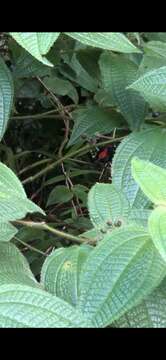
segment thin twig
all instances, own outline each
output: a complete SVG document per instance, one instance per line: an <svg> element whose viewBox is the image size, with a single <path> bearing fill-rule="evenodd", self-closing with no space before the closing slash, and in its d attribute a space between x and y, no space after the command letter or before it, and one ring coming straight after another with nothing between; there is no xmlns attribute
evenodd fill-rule
<svg viewBox="0 0 166 360"><path fill-rule="evenodd" d="M20 175L25 172L29 170L31 170L31 169L44 164L49 162L53 160L51 159L43 159L41 160L40 160L34 163L27 166L19 171L19 175Z"/></svg>
<svg viewBox="0 0 166 360"><path fill-rule="evenodd" d="M28 155L32 153L34 151L26 150L25 151L19 152L19 153L15 155L15 159L18 159L26 155Z"/></svg>
<svg viewBox="0 0 166 360"><path fill-rule="evenodd" d="M37 223L32 221L16 220L18 221L14 221L14 223L24 225L30 227L39 229L44 230L46 230L58 236L59 237L82 244L83 243L88 243L95 244L96 242L92 239L85 238L76 236L68 233L66 233L57 229L51 227L44 222Z"/></svg>
<svg viewBox="0 0 166 360"><path fill-rule="evenodd" d="M57 106L59 110L60 111L58 112L62 114L63 117L65 114L64 108L63 106L58 98L47 86L41 79L41 78L37 76L37 79L47 91L51 96Z"/></svg>
<svg viewBox="0 0 166 360"><path fill-rule="evenodd" d="M69 161L75 162L81 164L88 165L92 165L92 163L90 162L85 161L72 158L68 158Z"/></svg>
<svg viewBox="0 0 166 360"><path fill-rule="evenodd" d="M10 119L13 120L22 120L33 119L33 120L37 119L48 118L46 117L55 118L56 113L59 113L59 109L53 109L46 112L43 112L38 114L24 115L20 116L20 115L11 116ZM78 106L74 104L72 104L70 105L64 106L64 110L68 112L73 110Z"/></svg>
<svg viewBox="0 0 166 360"><path fill-rule="evenodd" d="M46 167L33 176L31 176L24 180L22 183L25 184L32 182L40 177L44 174L52 170L58 165L67 159L74 156L83 154L84 153L88 152L88 151L97 146L94 144L88 144L86 145L80 149L70 152L70 151L60 159L59 159ZM103 146L108 144L112 142L116 142L120 141L124 139L124 137L119 137L121 138L112 139L98 143L97 145L102 147Z"/></svg>
<svg viewBox="0 0 166 360"><path fill-rule="evenodd" d="M19 116L15 115L17 116L12 116L11 119L14 120L19 120L34 119L32 120L38 119L49 116L49 115L53 114L57 114L59 112L57 111L59 110L56 109L52 110L45 112L42 113L29 115Z"/></svg>
<svg viewBox="0 0 166 360"><path fill-rule="evenodd" d="M15 239L19 242L25 246L27 246L25 247L40 254L44 256L47 256L45 253L40 250L39 250L31 245L28 244L22 240L15 236L14 235L14 239Z"/></svg>
<svg viewBox="0 0 166 360"><path fill-rule="evenodd" d="M63 150L65 146L68 141L69 135L69 128L70 130L69 125L69 119L64 119L65 131L64 138L59 148L58 155L60 158L63 156Z"/></svg>
<svg viewBox="0 0 166 360"><path fill-rule="evenodd" d="M65 170L64 165L64 163L61 164L62 171L65 177L65 179L66 185L69 190L73 187L73 185ZM78 216L77 209L73 200L72 198L71 202L76 216Z"/></svg>

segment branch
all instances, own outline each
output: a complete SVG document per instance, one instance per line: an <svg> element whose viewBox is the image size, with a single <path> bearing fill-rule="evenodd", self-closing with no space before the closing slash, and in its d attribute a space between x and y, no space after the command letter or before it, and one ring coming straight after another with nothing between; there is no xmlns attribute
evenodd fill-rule
<svg viewBox="0 0 166 360"><path fill-rule="evenodd" d="M62 163L63 161L68 159L74 156L79 155L80 155L87 152L94 147L96 147L96 145L96 144L88 144L86 145L80 149L68 153L56 161L51 164L50 164L33 176L31 176L21 182L24 184L26 184L31 182L37 179L43 175L44 174L52 170L58 165ZM97 144L98 146L104 146L113 142L117 142L123 140L124 138L125 137L121 137L119 138L118 138L101 142Z"/></svg>
<svg viewBox="0 0 166 360"><path fill-rule="evenodd" d="M73 241L80 244L86 243L93 244L93 245L96 244L96 240L92 239L85 238L77 236L71 235L73 234L66 233L64 232L51 227L44 222L37 223L32 221L16 220L18 221L14 221L14 223L27 226L30 227L39 229L44 230L46 230L60 237L68 240Z"/></svg>

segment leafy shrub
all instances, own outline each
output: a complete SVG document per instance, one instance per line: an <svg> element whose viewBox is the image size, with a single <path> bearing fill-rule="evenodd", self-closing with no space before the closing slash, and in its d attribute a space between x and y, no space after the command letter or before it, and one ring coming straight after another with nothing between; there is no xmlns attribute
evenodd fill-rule
<svg viewBox="0 0 166 360"><path fill-rule="evenodd" d="M166 301L166 159L165 153L166 143L166 103L165 99L166 85L166 33L69 33L1 33L0 44L0 153L1 157L0 168L0 327L166 327L165 305ZM93 154L94 149L101 150L100 156Z"/></svg>

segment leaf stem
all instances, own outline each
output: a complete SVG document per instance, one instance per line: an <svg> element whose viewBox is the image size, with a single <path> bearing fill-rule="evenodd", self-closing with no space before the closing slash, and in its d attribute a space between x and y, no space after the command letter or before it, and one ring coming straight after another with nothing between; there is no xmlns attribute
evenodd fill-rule
<svg viewBox="0 0 166 360"><path fill-rule="evenodd" d="M20 116L19 115L13 116L10 118L13 120L22 120L31 119L35 120L36 119L40 119L49 117L51 118L55 118L54 115L54 114L58 114L59 113L59 109L55 109L45 112L37 114L28 115ZM68 111L75 109L78 106L73 104L71 105L69 105L63 108Z"/></svg>
<svg viewBox="0 0 166 360"><path fill-rule="evenodd" d="M80 244L85 243L90 243L92 244L97 243L92 239L90 239L77 236L71 235L73 234L66 233L57 229L53 228L44 222L37 223L32 221L16 220L18 221L14 221L18 224L24 225L30 227L37 228L42 230L46 230L60 237L68 240L73 241Z"/></svg>
<svg viewBox="0 0 166 360"><path fill-rule="evenodd" d="M49 116L49 115L53 114L57 114L58 112L59 111L55 109L53 110L52 110L45 112L37 114L29 115L19 116L15 115L17 116L12 116L11 119L14 120L19 120L34 119L32 120L38 119Z"/></svg>
<svg viewBox="0 0 166 360"><path fill-rule="evenodd" d="M22 244L31 250L36 252L44 256L47 256L45 253L40 250L39 250L31 245L28 244L22 240L15 236L14 235L14 239L15 239Z"/></svg>
<svg viewBox="0 0 166 360"><path fill-rule="evenodd" d="M36 162L27 166L19 171L19 175L20 175L25 172L32 169L33 168L37 166L40 166L41 165L49 162L53 160L49 158L50 159L43 159Z"/></svg>

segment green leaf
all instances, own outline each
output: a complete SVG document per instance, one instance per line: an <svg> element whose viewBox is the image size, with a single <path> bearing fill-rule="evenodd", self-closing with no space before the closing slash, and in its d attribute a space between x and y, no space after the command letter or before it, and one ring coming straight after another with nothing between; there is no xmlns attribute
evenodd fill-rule
<svg viewBox="0 0 166 360"><path fill-rule="evenodd" d="M77 50L76 56L79 62L88 74L94 78L100 80L100 71L98 61L102 51L101 49L89 48L85 48L85 49L78 51Z"/></svg>
<svg viewBox="0 0 166 360"><path fill-rule="evenodd" d="M0 140L1 140L6 130L11 110L13 102L13 91L14 93L13 86L13 80L10 71L6 65L3 59L0 56Z"/></svg>
<svg viewBox="0 0 166 360"><path fill-rule="evenodd" d="M48 53L50 49L59 36L60 34L60 32L43 32L39 33L41 32L37 33L38 43L40 54L44 55Z"/></svg>
<svg viewBox="0 0 166 360"><path fill-rule="evenodd" d="M133 89L140 92L140 93L149 104L156 109L161 111L165 111L166 109L166 103L165 99L166 95L166 66L162 66L162 67L153 70L146 73L137 80L127 87L127 89Z"/></svg>
<svg viewBox="0 0 166 360"><path fill-rule="evenodd" d="M21 183L12 170L2 163L0 163L0 216L4 221L15 220L23 217L29 212L39 212L45 214L43 210L38 206L30 200L27 197L23 187Z"/></svg>
<svg viewBox="0 0 166 360"><path fill-rule="evenodd" d="M15 95L17 98L18 99L20 98L22 102L23 97L24 99L25 97L27 102L29 100L27 99L32 99L32 101L40 99L40 93L41 89L40 84L36 79L30 79L32 78L21 81L17 79L15 81Z"/></svg>
<svg viewBox="0 0 166 360"><path fill-rule="evenodd" d="M83 88L93 93L95 93L97 91L98 87L98 79L91 76L81 64L77 58L75 53L74 55L73 53L72 58L64 56L63 55L64 64L65 62L64 67L62 65L60 71L65 77L69 78L69 80L73 81ZM67 65L67 69L66 67Z"/></svg>
<svg viewBox="0 0 166 360"><path fill-rule="evenodd" d="M162 67L166 65L166 59L162 57L158 57L154 55L148 53L150 52L146 53L145 53L139 67L139 75L141 76L146 73L155 69Z"/></svg>
<svg viewBox="0 0 166 360"><path fill-rule="evenodd" d="M93 238L91 239L98 238L99 233L98 232L96 229L97 228L93 228L79 235L81 237L88 237L86 238L90 239Z"/></svg>
<svg viewBox="0 0 166 360"><path fill-rule="evenodd" d="M147 43L146 43L144 47L145 51L148 50L149 53L149 49L153 55L154 52L156 55L157 56L166 58L166 43L164 43L161 41L151 41Z"/></svg>
<svg viewBox="0 0 166 360"><path fill-rule="evenodd" d="M83 245L81 246L72 246L68 248L61 248L57 250L53 251L52 255L49 255L43 265L41 273L41 282L46 290L51 293L64 300L74 306L76 306L78 300L79 292L79 280L82 267L92 249L94 249L88 245Z"/></svg>
<svg viewBox="0 0 166 360"><path fill-rule="evenodd" d="M97 183L91 189L88 195L88 206L91 220L94 227L99 230L107 230L111 228L110 224L114 225L116 222L120 221L123 223L128 216L130 208L129 209L129 204L124 195L117 191L116 187L111 184L107 184Z"/></svg>
<svg viewBox="0 0 166 360"><path fill-rule="evenodd" d="M41 287L41 286L36 280L31 271L29 267L29 265L26 259L17 248L14 244L5 242L0 242L0 286L4 284L18 284L27 285L35 287Z"/></svg>
<svg viewBox="0 0 166 360"><path fill-rule="evenodd" d="M99 89L96 93L94 97L94 99L100 106L105 107L112 107L116 105L114 102L112 95L112 93L111 95L109 88L108 90L104 89ZM116 114L118 114L117 111Z"/></svg>
<svg viewBox="0 0 166 360"><path fill-rule="evenodd" d="M17 285L10 284L6 285L0 286L0 327L5 328L26 328L24 327L33 328L84 328L91 327L91 325L81 313L79 312L69 304L58 298L56 296L39 289L24 285Z"/></svg>
<svg viewBox="0 0 166 360"><path fill-rule="evenodd" d="M153 210L152 212L150 218L149 216L148 226L149 232L152 238L154 244L156 248L164 260L166 261L166 207L164 206L160 206Z"/></svg>
<svg viewBox="0 0 166 360"><path fill-rule="evenodd" d="M6 242L11 240L16 234L18 230L11 224L7 222L0 222L0 242Z"/></svg>
<svg viewBox="0 0 166 360"><path fill-rule="evenodd" d="M121 33L106 32L92 33L89 32L85 33L66 32L65 34L66 34L75 39L86 45L104 49L111 50L124 53L141 52L138 48L137 48L130 42L126 36Z"/></svg>
<svg viewBox="0 0 166 360"><path fill-rule="evenodd" d="M38 206L30 200L28 199L23 199L22 197L11 195L13 194L7 195L7 193L1 193L0 191L0 216L3 221L11 221L23 218L25 217L27 213L32 213L36 212L41 213L45 216L45 212Z"/></svg>
<svg viewBox="0 0 166 360"><path fill-rule="evenodd" d="M142 191L139 186L135 181L131 173L131 161L134 156L136 156L144 160L149 160L155 164L166 168L165 146L166 140L166 134L165 130L157 127L149 127L151 128L138 132L140 133L133 133L126 137L121 143L118 147L113 160L112 167L112 180L118 190L123 192L129 201L131 207L140 208L145 208L150 205L150 201L145 195Z"/></svg>
<svg viewBox="0 0 166 360"><path fill-rule="evenodd" d="M71 169L70 174L70 178L72 178L82 175L92 174L96 174L99 172L95 170L85 170L77 169L73 169L73 172ZM45 186L51 185L55 183L59 182L63 180L65 180L65 176L63 175L58 175L60 176L53 177L48 180L45 182Z"/></svg>
<svg viewBox="0 0 166 360"><path fill-rule="evenodd" d="M17 177L11 169L1 162L0 163L0 191L9 194L14 194L21 197L21 198L26 199L26 194L24 189L21 183Z"/></svg>
<svg viewBox="0 0 166 360"><path fill-rule="evenodd" d="M117 55L104 52L100 58L100 66L103 86L107 93L110 92L110 96L113 100L113 103L117 105L120 111L130 126L131 130L139 129L141 126L143 124L146 112L146 104L144 100L136 91L134 92L126 90L126 87L132 83L136 80L138 72L138 66L128 59L121 55Z"/></svg>
<svg viewBox="0 0 166 360"><path fill-rule="evenodd" d="M128 222L134 224L140 225L144 227L145 228L149 227L148 226L148 219L151 213L151 210L146 209L142 209L132 208L130 213L128 217Z"/></svg>
<svg viewBox="0 0 166 360"><path fill-rule="evenodd" d="M141 53L132 53L130 54L123 54L123 57L131 61L138 67L140 64L143 58L143 54Z"/></svg>
<svg viewBox="0 0 166 360"><path fill-rule="evenodd" d="M82 135L89 137L93 137L98 133L103 134L110 133L115 127L118 128L122 128L124 123L123 117L119 114L117 112L103 109L95 105L87 107L81 108L72 112L72 115L75 121L72 133L69 141L68 146L70 146L76 143L80 140Z"/></svg>
<svg viewBox="0 0 166 360"><path fill-rule="evenodd" d="M71 210L70 210L72 218L71 220L71 218L67 219L68 220L64 222L67 224L73 224L73 225L75 228L76 229L80 232L80 230L82 231L86 229L86 230L91 229L91 225L92 227L90 220L85 216L81 215L76 217L74 212L73 209L71 213ZM83 204L82 207L84 206Z"/></svg>
<svg viewBox="0 0 166 360"><path fill-rule="evenodd" d="M48 88L56 94L59 95L64 96L66 95L70 97L76 105L78 102L78 94L76 89L72 84L70 81L59 78L55 76L51 76L48 78L44 79L44 83L47 87Z"/></svg>
<svg viewBox="0 0 166 360"><path fill-rule="evenodd" d="M101 237L101 233L105 233L108 231L112 231L116 226L120 226L125 224L132 224L139 225L143 227L147 228L148 218L152 212L150 210L144 209L130 208L129 203L123 193L119 192L113 184L106 184L98 183L92 187L88 195L88 206L91 220L94 226L97 231L96 238Z"/></svg>
<svg viewBox="0 0 166 360"><path fill-rule="evenodd" d="M37 76L44 76L49 75L50 71L50 68L39 61L26 51L27 50L22 49L20 56L17 57L15 64L13 67L13 74L14 78L22 78L26 77L27 78Z"/></svg>
<svg viewBox="0 0 166 360"><path fill-rule="evenodd" d="M166 41L166 33L164 32L145 32L144 34L146 35L149 40L156 40L164 42Z"/></svg>
<svg viewBox="0 0 166 360"><path fill-rule="evenodd" d="M158 288L152 292L152 294L147 297L142 303L128 312L114 323L112 327L125 328L166 328L166 314L165 310L166 306L166 286L165 279Z"/></svg>
<svg viewBox="0 0 166 360"><path fill-rule="evenodd" d="M165 205L166 207L166 170L148 161L141 160L135 157L134 157L131 162L132 170L132 175L144 193L151 201L157 205Z"/></svg>
<svg viewBox="0 0 166 360"><path fill-rule="evenodd" d="M10 34L17 42L20 45L33 56L44 64L49 66L53 66L46 58L42 56L46 54L49 50L59 35L59 33L49 33L23 32L18 33L16 32L10 32Z"/></svg>
<svg viewBox="0 0 166 360"><path fill-rule="evenodd" d="M64 203L70 201L73 197L73 192L65 186L63 185L58 185L60 186L56 186L50 193L47 202L47 206L49 206L58 203Z"/></svg>
<svg viewBox="0 0 166 360"><path fill-rule="evenodd" d="M128 226L114 231L110 234L107 234L89 256L83 267L80 278L80 296L78 305L78 309L92 322L95 327L104 327L110 324L124 314L124 313L140 303L158 286L166 274L166 270L165 263L160 256L147 233L134 226Z"/></svg>
<svg viewBox="0 0 166 360"><path fill-rule="evenodd" d="M85 186L81 184L77 184L73 186L72 190L74 195L80 200L81 200L82 204L82 205L86 207L87 205L87 198L88 194L87 193L89 189Z"/></svg>

